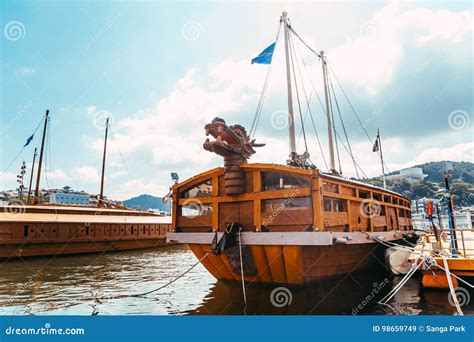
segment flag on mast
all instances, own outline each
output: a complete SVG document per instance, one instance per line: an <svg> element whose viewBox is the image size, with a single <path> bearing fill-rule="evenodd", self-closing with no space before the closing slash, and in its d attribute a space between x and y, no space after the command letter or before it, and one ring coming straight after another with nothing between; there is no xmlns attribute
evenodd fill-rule
<svg viewBox="0 0 474 342"><path fill-rule="evenodd" d="M271 64L274 50L276 43L276 41L262 51L259 55L251 60L251 64L257 63L258 64Z"/></svg>
<svg viewBox="0 0 474 342"><path fill-rule="evenodd" d="M380 146L379 141L380 140L379 131L376 138L376 139L373 146L373 152L378 152L380 150Z"/></svg>
<svg viewBox="0 0 474 342"><path fill-rule="evenodd" d="M34 134L34 132L27 140L24 146L22 147L24 147L28 146L31 141L33 140Z"/></svg>

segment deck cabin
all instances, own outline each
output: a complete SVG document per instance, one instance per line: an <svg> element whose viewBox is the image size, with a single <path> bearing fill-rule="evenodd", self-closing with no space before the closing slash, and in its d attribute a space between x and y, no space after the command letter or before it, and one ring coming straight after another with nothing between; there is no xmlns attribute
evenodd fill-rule
<svg viewBox="0 0 474 342"><path fill-rule="evenodd" d="M173 187L173 214L172 229L177 232L207 232L224 231L229 222L239 222L245 231L264 232L292 232L315 231L350 232L379 232L412 230L410 200L394 192L359 182L321 173L317 170L311 170L271 164L242 164L245 174L245 193L235 196L225 196L224 191L224 168L216 168L191 178Z"/></svg>

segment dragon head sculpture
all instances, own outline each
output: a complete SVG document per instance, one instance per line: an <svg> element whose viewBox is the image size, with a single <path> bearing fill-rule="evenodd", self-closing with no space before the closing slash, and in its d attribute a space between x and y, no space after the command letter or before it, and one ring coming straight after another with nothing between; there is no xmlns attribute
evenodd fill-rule
<svg viewBox="0 0 474 342"><path fill-rule="evenodd" d="M217 117L212 120L212 122L205 125L206 136L210 135L217 140L211 141L208 137L203 145L204 149L208 151L213 152L225 158L232 157L239 157L246 159L256 152L253 147L262 147L266 144L259 144L255 143L255 140L251 140L245 128L238 124L227 126L226 122L221 118Z"/></svg>

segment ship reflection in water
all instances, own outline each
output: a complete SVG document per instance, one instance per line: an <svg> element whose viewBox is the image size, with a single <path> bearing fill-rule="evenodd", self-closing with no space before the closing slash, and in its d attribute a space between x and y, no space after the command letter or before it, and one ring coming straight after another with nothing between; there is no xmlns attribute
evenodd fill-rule
<svg viewBox="0 0 474 342"><path fill-rule="evenodd" d="M157 249L104 254L20 260L1 263L0 271L0 314L101 315L162 315L185 314L214 315L235 315L244 314L242 287L218 282L200 265L174 283L158 292L139 298L106 299L110 297L146 292L165 284L179 275L195 263L196 259L185 246L170 246ZM248 306L246 310L247 314L268 315L369 314L383 315L403 314L413 315L424 314L453 314L455 309L448 303L448 291L422 291L417 279L411 279L390 303L391 307L380 306L376 303L401 279L389 277L382 268L375 279L372 274L370 281L357 274L301 288L271 286L267 288L249 286L246 291ZM463 307L464 314L474 314L474 298L469 305Z"/></svg>

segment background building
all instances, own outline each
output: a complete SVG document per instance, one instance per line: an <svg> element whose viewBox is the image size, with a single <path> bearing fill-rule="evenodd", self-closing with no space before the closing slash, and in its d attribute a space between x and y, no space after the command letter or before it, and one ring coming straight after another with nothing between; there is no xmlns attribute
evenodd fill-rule
<svg viewBox="0 0 474 342"><path fill-rule="evenodd" d="M58 192L50 195L50 203L59 204L70 204L85 205L89 205L90 201L89 195L70 193Z"/></svg>
<svg viewBox="0 0 474 342"><path fill-rule="evenodd" d="M416 167L412 167L414 168L409 168L401 170L400 170L398 174L391 175L387 176L386 177L387 180L399 180L403 179L411 183L414 182L421 181L429 175L425 174L424 175L422 168Z"/></svg>

